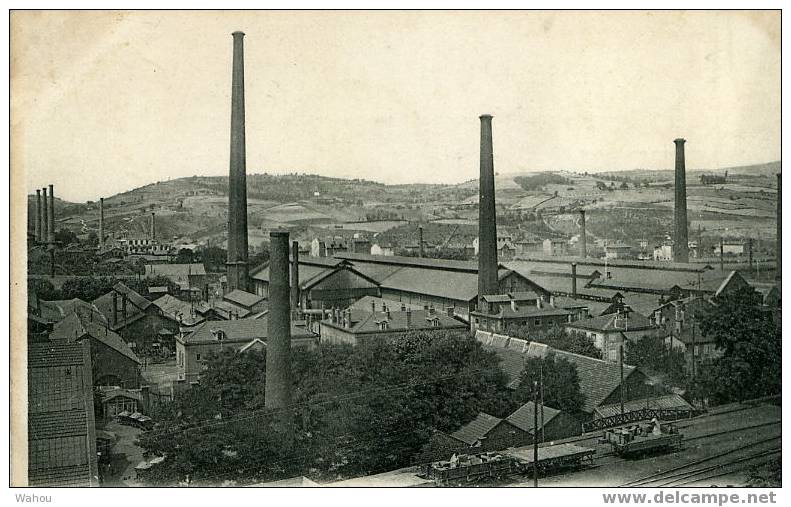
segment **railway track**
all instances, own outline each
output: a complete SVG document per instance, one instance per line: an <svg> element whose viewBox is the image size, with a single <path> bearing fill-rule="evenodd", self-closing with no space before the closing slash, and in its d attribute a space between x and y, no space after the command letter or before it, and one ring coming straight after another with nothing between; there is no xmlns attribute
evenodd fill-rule
<svg viewBox="0 0 791 507"><path fill-rule="evenodd" d="M686 438L682 441L682 445L685 445L690 442L730 434L751 430L768 426L778 425L780 421L771 421L773 422L764 423L738 428L711 433ZM598 461L602 458L614 457L617 456L614 452L610 451L596 455L597 466L602 466L607 465L621 461L620 459L613 459L608 461L600 462Z"/></svg>
<svg viewBox="0 0 791 507"><path fill-rule="evenodd" d="M737 447L711 456L639 478L620 485L619 487L654 487L669 486L677 482L683 482L692 477L711 471L719 470L730 465L740 463L780 452L779 448L756 452L748 456L736 459L724 464L717 464L700 467L703 463L708 463L758 445L780 439L781 435L777 435Z"/></svg>

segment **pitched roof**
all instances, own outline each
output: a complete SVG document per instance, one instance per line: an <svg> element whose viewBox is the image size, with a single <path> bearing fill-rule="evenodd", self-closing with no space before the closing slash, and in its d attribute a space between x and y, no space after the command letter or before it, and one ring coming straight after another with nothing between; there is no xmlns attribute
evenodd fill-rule
<svg viewBox="0 0 791 507"><path fill-rule="evenodd" d="M95 299L92 303L104 317L112 329L118 329L145 316L145 310L152 305L152 303L125 285L120 282L113 286L113 290ZM117 323L113 323L113 318L114 292L119 302L116 314L118 319ZM126 295L128 303L126 307L126 319L124 319L122 309L122 295Z"/></svg>
<svg viewBox="0 0 791 507"><path fill-rule="evenodd" d="M171 295L164 295L152 302L160 309L164 316L173 320L181 323L186 326L193 326L205 320L205 318L197 312L193 312L192 304L179 299Z"/></svg>
<svg viewBox="0 0 791 507"><path fill-rule="evenodd" d="M514 412L506 418L509 423L526 432L533 434L535 428L534 423L536 408L535 404L531 400L521 406ZM544 426L560 413L560 410L545 406L543 406L543 420ZM539 424L541 424L541 409L539 406Z"/></svg>
<svg viewBox="0 0 791 507"><path fill-rule="evenodd" d="M95 429L93 415L93 400L90 387L91 377L91 367L87 344L62 342L29 342L28 347L28 481L30 486L89 486L98 485L95 444ZM84 464L63 466L62 463L74 462L83 460ZM45 449L46 453L36 452L41 448ZM69 439L68 445L63 439Z"/></svg>
<svg viewBox="0 0 791 507"><path fill-rule="evenodd" d="M223 299L242 306L249 307L261 302L266 298L240 289L236 289L223 296Z"/></svg>
<svg viewBox="0 0 791 507"><path fill-rule="evenodd" d="M344 328L341 323L334 324L327 320L322 321L322 325L342 329L351 333L371 333L381 331L391 332L396 331L429 329L467 329L468 325L441 311L434 311L433 315L430 310L419 310L401 311L399 306L399 310L390 310L388 315L383 311L372 312L368 310L351 310L351 316L352 324L350 328ZM379 324L387 320L387 329L383 330ZM438 323L437 327L432 322L436 320ZM408 326L407 319L408 315L410 320Z"/></svg>
<svg viewBox="0 0 791 507"><path fill-rule="evenodd" d="M458 430L452 433L451 436L471 446L486 436L486 434L499 424L502 420L498 418L485 413L481 412L471 421Z"/></svg>
<svg viewBox="0 0 791 507"><path fill-rule="evenodd" d="M171 278L184 278L190 275L206 275L205 266L201 263L185 263L181 264L149 264L145 265L146 276L157 276L161 275Z"/></svg>
<svg viewBox="0 0 791 507"><path fill-rule="evenodd" d="M507 347L510 340L499 346L484 343L484 348L496 353L501 360L500 366L510 379L509 387L516 387L519 383L525 360L529 357L543 357L549 353L554 353L556 359L564 359L575 365L577 370L581 391L584 396L582 412L591 413L597 407L620 386L620 369L619 364L596 359L548 347L532 341L526 351L516 350ZM636 372L637 368L624 364L624 380ZM489 336L481 333L475 336L480 341Z"/></svg>
<svg viewBox="0 0 791 507"><path fill-rule="evenodd" d="M247 343L257 338L265 341L268 336L268 320L266 316L259 319L239 319L223 321L208 321L199 325L182 340L187 344L198 343L218 343L217 332L222 330L225 335L224 342L242 342ZM291 339L316 337L315 335L304 327L291 324Z"/></svg>
<svg viewBox="0 0 791 507"><path fill-rule="evenodd" d="M73 342L87 335L139 364L141 362L123 339L123 338L100 322L96 321L92 321L73 312L68 316L54 326L52 333L50 335L50 340L55 341L59 341Z"/></svg>
<svg viewBox="0 0 791 507"><path fill-rule="evenodd" d="M501 305L495 313L483 312L473 312L473 314L487 315L502 319L517 318L543 317L548 316L566 316L572 313L565 309L553 307L547 305L539 309L536 305L518 305L515 309L509 305Z"/></svg>
<svg viewBox="0 0 791 507"><path fill-rule="evenodd" d="M654 328L653 323L646 317L636 312L629 312L627 318L616 313L599 316L573 322L566 324L567 327L602 332L629 331L635 331Z"/></svg>

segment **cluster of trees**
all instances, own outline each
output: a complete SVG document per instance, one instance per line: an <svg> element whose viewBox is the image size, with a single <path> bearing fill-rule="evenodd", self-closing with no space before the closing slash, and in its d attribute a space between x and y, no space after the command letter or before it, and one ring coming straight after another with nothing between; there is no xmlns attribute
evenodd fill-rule
<svg viewBox="0 0 791 507"><path fill-rule="evenodd" d="M640 339L627 342L624 353L624 361L628 364L666 375L666 381L675 386L686 386L689 379L687 375L685 356L683 351L666 347L662 338L653 336L645 336Z"/></svg>
<svg viewBox="0 0 791 507"><path fill-rule="evenodd" d="M141 435L139 442L148 455L167 455L166 461L150 470L147 480L154 484L173 484L187 480L199 484L221 483L230 478L240 483L275 480L302 474L328 480L363 475L405 466L429 439L434 429L451 433L483 411L503 418L515 409L515 401L496 357L466 333L435 334L414 332L396 339L375 340L355 347L323 344L311 350L295 349L292 353L293 411L269 411L265 409L265 353L252 352L240 354L230 350L210 358L199 384L182 394L155 416L160 423L154 430Z"/></svg>
<svg viewBox="0 0 791 507"><path fill-rule="evenodd" d="M520 378L520 383L514 394L519 405L534 399L534 389L537 385L542 387L544 405L550 407L573 414L578 414L581 410L585 400L584 395L581 391L577 370L575 365L551 352L544 358L528 358Z"/></svg>
<svg viewBox="0 0 791 507"><path fill-rule="evenodd" d="M703 334L714 339L717 348L724 354L717 359L698 368L693 390L694 397L707 398L713 403L726 403L781 393L781 328L775 323L773 312L761 305L760 295L747 286L718 297L717 306L712 306L702 318L700 327Z"/></svg>
<svg viewBox="0 0 791 507"><path fill-rule="evenodd" d="M566 185L573 184L573 180L570 179L555 173L537 173L539 174L524 176L518 176L514 177L514 181L526 191L530 191L543 190L546 185L553 184L559 184Z"/></svg>
<svg viewBox="0 0 791 507"><path fill-rule="evenodd" d="M601 351L594 345L593 341L585 336L575 333L570 333L560 326L554 325L546 330L538 331L531 329L526 325L507 327L506 334L515 337L544 344L556 349L578 354L598 359L601 359Z"/></svg>

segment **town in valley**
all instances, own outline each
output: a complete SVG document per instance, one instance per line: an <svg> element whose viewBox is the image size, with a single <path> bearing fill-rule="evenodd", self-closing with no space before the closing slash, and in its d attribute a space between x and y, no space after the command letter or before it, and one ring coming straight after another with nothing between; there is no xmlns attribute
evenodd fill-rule
<svg viewBox="0 0 791 507"><path fill-rule="evenodd" d="M707 142L680 132L647 149L667 152L668 168L593 170L564 166L538 171L499 162L498 151L508 138L499 135L498 111L467 111L476 135L465 140L481 155L466 182L391 183L302 172L265 172L247 156L246 83L263 78L263 70L244 64L245 50L259 42L238 30L208 44L225 44L230 88L230 170L224 175L168 176L139 187L78 202L62 198L57 185L43 179L27 194L27 483L31 486L343 486L539 486L660 487L781 485L781 161L698 168L696 150Z"/></svg>

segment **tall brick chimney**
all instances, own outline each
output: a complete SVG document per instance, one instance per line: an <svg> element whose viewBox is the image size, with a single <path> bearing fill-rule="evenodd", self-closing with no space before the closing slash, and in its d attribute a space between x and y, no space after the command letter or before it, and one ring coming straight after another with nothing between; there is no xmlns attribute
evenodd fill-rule
<svg viewBox="0 0 791 507"><path fill-rule="evenodd" d="M424 246L423 231L423 227L421 224L418 229L419 235L419 243L418 245L419 257L422 258L424 257Z"/></svg>
<svg viewBox="0 0 791 507"><path fill-rule="evenodd" d="M496 240L497 236L496 224L494 168L493 160L492 121L492 115L480 115L481 127L480 155L479 198L479 232L478 287L478 303L480 308L482 296L498 293L497 246Z"/></svg>
<svg viewBox="0 0 791 507"><path fill-rule="evenodd" d="M229 188L228 230L227 273L229 290L239 289L248 290L248 264L247 208L246 187L245 117L244 82L243 32L238 31L233 33L232 94ZM286 270L288 273L288 245L286 245Z"/></svg>
<svg viewBox="0 0 791 507"><path fill-rule="evenodd" d="M292 241L291 258L291 270L290 301L292 311L297 312L299 309L300 294L299 296L299 246L298 241Z"/></svg>
<svg viewBox="0 0 791 507"><path fill-rule="evenodd" d="M289 264L289 233L285 231L271 231L270 236L270 257L269 274L270 278L269 297L268 332L266 354L265 408L270 409L277 409L284 408L290 405L291 376L290 353L291 346L290 325Z"/></svg>
<svg viewBox="0 0 791 507"><path fill-rule="evenodd" d="M55 236L55 228L54 199L54 187L51 183L49 186L49 193L48 222L48 236L47 241L51 246L51 248L54 248Z"/></svg>
<svg viewBox="0 0 791 507"><path fill-rule="evenodd" d="M41 190L37 188L36 193L36 208L34 220L34 231L35 241L40 243L42 240L42 215L41 194Z"/></svg>
<svg viewBox="0 0 791 507"><path fill-rule="evenodd" d="M55 220L54 209L55 205L54 200L54 187L51 183L49 186L49 194L50 204L48 208L49 235L48 240L48 248L50 255L50 276L55 277Z"/></svg>
<svg viewBox="0 0 791 507"><path fill-rule="evenodd" d="M686 188L685 173L685 160L684 147L685 139L679 138L674 140L676 153L675 162L675 200L673 261L678 262L685 263L689 262L688 241L687 218Z"/></svg>
<svg viewBox="0 0 791 507"><path fill-rule="evenodd" d="M155 212L152 212L150 218L150 237L151 241L156 239L156 225Z"/></svg>
<svg viewBox="0 0 791 507"><path fill-rule="evenodd" d="M42 237L41 241L46 244L49 240L49 216L48 209L49 205L48 198L48 191L45 186L42 190L43 194L42 217Z"/></svg>
<svg viewBox="0 0 791 507"><path fill-rule="evenodd" d="M583 259L587 257L586 229L586 217L585 210L581 208L580 213L580 226L581 230L580 235L580 252L579 254Z"/></svg>
<svg viewBox="0 0 791 507"><path fill-rule="evenodd" d="M104 246L104 199L102 196L99 200L99 238L98 245L100 250L103 250Z"/></svg>

